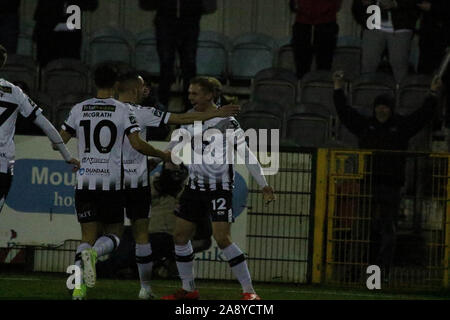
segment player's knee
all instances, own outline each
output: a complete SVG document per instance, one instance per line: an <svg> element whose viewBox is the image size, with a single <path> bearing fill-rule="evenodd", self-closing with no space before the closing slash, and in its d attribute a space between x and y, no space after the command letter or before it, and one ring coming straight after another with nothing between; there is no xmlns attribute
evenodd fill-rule
<svg viewBox="0 0 450 320"><path fill-rule="evenodd" d="M176 230L173 235L173 238L175 245L184 245L188 243L189 239L189 235L185 232L181 230Z"/></svg>
<svg viewBox="0 0 450 320"><path fill-rule="evenodd" d="M134 235L135 239L135 242L139 244L145 244L149 242L148 239L148 233L146 232L139 232Z"/></svg>
<svg viewBox="0 0 450 320"><path fill-rule="evenodd" d="M219 248L222 249L226 248L227 247L232 244L231 237L229 234L225 233L217 233L219 234L215 234L214 237Z"/></svg>

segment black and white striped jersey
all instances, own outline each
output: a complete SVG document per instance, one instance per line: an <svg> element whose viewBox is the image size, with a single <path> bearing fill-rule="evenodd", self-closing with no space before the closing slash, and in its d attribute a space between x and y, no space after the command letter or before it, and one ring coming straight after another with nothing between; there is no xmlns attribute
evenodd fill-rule
<svg viewBox="0 0 450 320"><path fill-rule="evenodd" d="M78 149L81 166L77 173L77 184L76 188L82 190L99 190L103 191L116 190L121 190L122 175L121 171L122 165L122 149L124 136L130 133L140 131L139 125L137 124L134 112L130 107L112 98L102 99L96 98L92 98L75 105L72 109L67 119L62 126L63 129L78 138Z"/></svg>
<svg viewBox="0 0 450 320"><path fill-rule="evenodd" d="M131 145L127 137L125 137L123 144L123 151L124 185L124 189L133 188L145 187L149 185L148 177L147 156L142 154L134 149ZM136 118L141 130L140 134L143 140L146 140L146 127L158 127L163 124L167 124L168 120L170 117L170 113L159 110L153 107L146 107L138 105L126 104L128 106L134 111Z"/></svg>
<svg viewBox="0 0 450 320"><path fill-rule="evenodd" d="M20 88L3 79L0 79L0 173L7 173L8 169L12 167L14 163L15 151L14 137L16 121L18 112L19 112L27 119L34 120L42 111Z"/></svg>
<svg viewBox="0 0 450 320"><path fill-rule="evenodd" d="M234 161L226 161L226 155L229 148L235 148L233 141L227 143L226 135L226 130L230 129L234 132L242 132L238 123L234 117L226 118L215 118L202 122L202 137L207 129L215 129L222 134L222 148L221 155L213 155L222 159L222 163L215 162L210 164L205 163L199 164L195 164L195 153L208 153L212 145L207 141L203 141L201 146L196 146L194 131L194 124L181 126L185 129L188 130L192 138L192 155L191 164L187 165L189 172L189 178L187 183L188 187L194 190L204 191L225 190L232 190L234 187L234 179L235 175L234 168Z"/></svg>

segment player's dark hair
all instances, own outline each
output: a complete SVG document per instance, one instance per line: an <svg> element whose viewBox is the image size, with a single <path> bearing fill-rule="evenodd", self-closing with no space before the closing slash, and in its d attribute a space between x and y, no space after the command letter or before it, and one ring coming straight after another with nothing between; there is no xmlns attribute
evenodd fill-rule
<svg viewBox="0 0 450 320"><path fill-rule="evenodd" d="M118 75L118 71L116 67L112 64L110 63L104 63L97 66L97 67L94 72L94 81L97 88L102 89L110 89L114 87L114 85L117 81Z"/></svg>
<svg viewBox="0 0 450 320"><path fill-rule="evenodd" d="M220 82L220 81L213 77L201 76L200 76L192 79L191 78L190 84L197 85L201 87L204 92L213 94L215 98L219 97L222 91L222 86Z"/></svg>
<svg viewBox="0 0 450 320"><path fill-rule="evenodd" d="M118 92L121 93L126 92L133 88L138 83L139 79L140 76L138 72L134 71L129 71L119 76L118 80L119 82L118 88Z"/></svg>
<svg viewBox="0 0 450 320"><path fill-rule="evenodd" d="M2 68L6 62L7 58L7 51L1 44L0 47L0 68Z"/></svg>

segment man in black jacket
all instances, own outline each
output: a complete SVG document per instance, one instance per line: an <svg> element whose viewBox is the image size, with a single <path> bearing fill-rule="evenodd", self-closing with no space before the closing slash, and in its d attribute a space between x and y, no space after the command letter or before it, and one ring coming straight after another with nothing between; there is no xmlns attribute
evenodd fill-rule
<svg viewBox="0 0 450 320"><path fill-rule="evenodd" d="M36 43L37 55L37 60L43 68L51 61L60 58L67 58L80 59L80 52L82 41L82 30L68 30L66 26L67 19L71 16L66 11L67 7L71 5L78 5L82 11L85 10L94 11L98 6L98 0L74 0L70 1L64 0L39 0L35 11L34 18L36 22L33 34L33 39Z"/></svg>
<svg viewBox="0 0 450 320"><path fill-rule="evenodd" d="M371 173L372 206L371 235L374 242L374 256L371 262L381 267L387 277L389 273L389 269L392 264L396 238L396 227L401 196L400 191L405 181L405 159L403 154L395 151L407 150L409 140L432 120L437 111L438 102L437 96L442 84L441 80L436 77L432 81L429 94L424 101L423 106L407 116L401 116L394 113L395 103L394 97L387 95L381 95L375 98L373 116L369 118L363 116L354 109L346 104L346 97L343 90L344 80L344 74L341 70L333 74L334 88L334 104L340 120L350 132L357 136L359 147L363 149L374 149L371 163L367 164Z"/></svg>
<svg viewBox="0 0 450 320"><path fill-rule="evenodd" d="M191 79L196 76L196 65L197 45L200 29L200 21L203 11L202 0L191 0L187 1L179 0L140 0L140 5L143 10L152 10L156 9L155 24L157 47L160 63L160 77L158 93L159 100L163 105L168 106L170 95L170 88L175 79L174 71L175 55L178 51L180 59L181 74L183 81L183 100L185 104L185 110L190 109L187 97L187 90Z"/></svg>

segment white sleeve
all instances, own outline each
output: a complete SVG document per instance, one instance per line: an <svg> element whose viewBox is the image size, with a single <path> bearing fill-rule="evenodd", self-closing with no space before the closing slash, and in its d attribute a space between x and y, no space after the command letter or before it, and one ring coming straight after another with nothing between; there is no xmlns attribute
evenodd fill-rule
<svg viewBox="0 0 450 320"><path fill-rule="evenodd" d="M16 86L14 87L15 91L14 95L17 100L19 108L19 112L26 118L27 118L33 122L36 117L36 116L42 113L42 109L41 109L18 87Z"/></svg>
<svg viewBox="0 0 450 320"><path fill-rule="evenodd" d="M136 116L138 121L141 126L158 127L162 125L163 124L167 124L171 114L169 112L165 112L157 109L153 107L139 107L135 110Z"/></svg>
<svg viewBox="0 0 450 320"><path fill-rule="evenodd" d="M124 118L125 124L124 126L125 130L125 135L128 135L135 132L140 132L141 130L136 119L136 117L135 113L131 107L127 107L126 112L126 114Z"/></svg>
<svg viewBox="0 0 450 320"><path fill-rule="evenodd" d="M53 144L57 147L65 161L68 161L72 159L72 157L61 137L54 126L48 121L46 117L41 114L40 114L35 117L34 123L41 128Z"/></svg>
<svg viewBox="0 0 450 320"><path fill-rule="evenodd" d="M256 181L261 188L268 186L268 184L265 177L261 166L255 155L253 153L248 146L245 140L242 129L239 128L236 132L236 136L237 140L235 150L237 150L239 154L237 155L244 159L245 159L245 164L248 170L252 176ZM234 146L234 140L233 143ZM244 154L241 153L244 152Z"/></svg>

